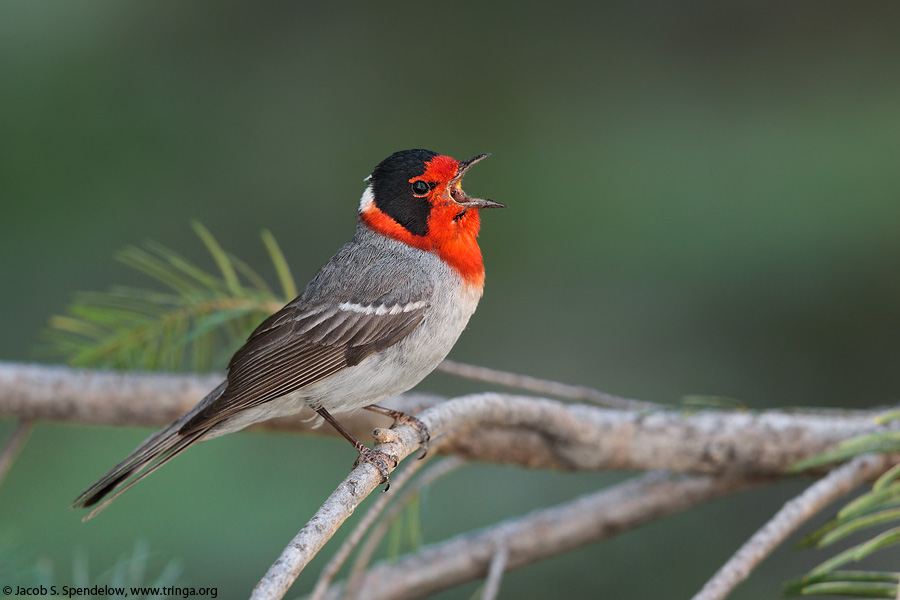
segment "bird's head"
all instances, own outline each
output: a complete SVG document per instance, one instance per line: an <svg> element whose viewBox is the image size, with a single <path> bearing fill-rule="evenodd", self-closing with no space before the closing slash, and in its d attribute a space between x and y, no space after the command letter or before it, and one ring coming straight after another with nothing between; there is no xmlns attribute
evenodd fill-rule
<svg viewBox="0 0 900 600"><path fill-rule="evenodd" d="M414 236L427 237L434 227L446 227L449 222L458 221L469 212L484 208L501 208L506 205L489 200L469 197L461 187L463 175L471 166L489 156L485 153L463 161L430 151L418 149L396 152L378 165L368 179L370 183L360 207L361 213L376 209Z"/></svg>
<svg viewBox="0 0 900 600"><path fill-rule="evenodd" d="M487 208L504 208L504 204L490 200L470 197L461 187L462 179L468 168L490 155L482 154L462 161L427 150L417 149L397 152L381 162L367 180L369 184L360 203L360 219L372 230L424 250L438 253L445 260L463 274L478 271L483 281L480 251L475 241L480 227L479 210Z"/></svg>

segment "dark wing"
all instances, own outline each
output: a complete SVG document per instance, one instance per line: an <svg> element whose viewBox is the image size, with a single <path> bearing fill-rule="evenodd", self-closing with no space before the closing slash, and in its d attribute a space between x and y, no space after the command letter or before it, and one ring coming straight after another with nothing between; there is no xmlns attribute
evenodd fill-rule
<svg viewBox="0 0 900 600"><path fill-rule="evenodd" d="M322 380L349 366L357 364L370 355L398 342L415 328L425 316L428 306L425 301L395 302L379 300L367 305L351 302L310 307L297 300L265 320L251 335L245 344L231 359L225 392L183 425L178 433L185 435L208 428L245 409L257 406Z"/></svg>

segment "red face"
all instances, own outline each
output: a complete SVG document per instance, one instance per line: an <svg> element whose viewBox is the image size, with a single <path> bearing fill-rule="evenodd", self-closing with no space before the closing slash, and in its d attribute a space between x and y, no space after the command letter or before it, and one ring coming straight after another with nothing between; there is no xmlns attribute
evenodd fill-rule
<svg viewBox="0 0 900 600"><path fill-rule="evenodd" d="M465 161L457 161L451 157L424 150L410 150L396 153L377 166L371 177L372 203L362 208L361 218L371 229L420 249L437 253L468 279L483 281L483 268L476 240L480 224L478 209L504 206L493 201L469 197L461 188L462 177L469 167L488 155L480 155Z"/></svg>
<svg viewBox="0 0 900 600"><path fill-rule="evenodd" d="M469 197L461 187L462 177L470 167L488 155L480 155L465 161L458 161L449 156L441 155L425 150L410 150L396 153L378 165L372 175L372 190L375 205L413 235L426 237L431 230L430 226L435 218L434 210L441 208L443 212L452 213L449 217L459 219L468 211L474 209L502 207L500 203Z"/></svg>

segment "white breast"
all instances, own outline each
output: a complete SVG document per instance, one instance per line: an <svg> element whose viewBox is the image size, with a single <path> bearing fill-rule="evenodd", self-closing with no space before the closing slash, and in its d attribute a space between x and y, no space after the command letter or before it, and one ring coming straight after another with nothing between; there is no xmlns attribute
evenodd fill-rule
<svg viewBox="0 0 900 600"><path fill-rule="evenodd" d="M454 272L450 285L440 286L431 300L431 307L422 322L404 339L383 351L368 357L359 364L303 390L304 401L315 407L320 406L333 413L346 412L372 404L411 389L433 370L447 355L465 328L481 297L481 289L466 285Z"/></svg>

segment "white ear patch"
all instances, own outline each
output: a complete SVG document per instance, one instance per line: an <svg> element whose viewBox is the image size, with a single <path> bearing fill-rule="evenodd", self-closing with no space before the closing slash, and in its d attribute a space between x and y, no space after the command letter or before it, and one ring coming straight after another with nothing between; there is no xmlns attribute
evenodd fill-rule
<svg viewBox="0 0 900 600"><path fill-rule="evenodd" d="M365 211L365 209L374 204L374 194L373 189L371 184L369 184L363 194L361 198L359 210L361 212Z"/></svg>

